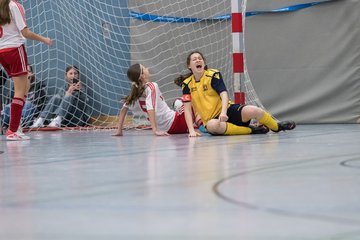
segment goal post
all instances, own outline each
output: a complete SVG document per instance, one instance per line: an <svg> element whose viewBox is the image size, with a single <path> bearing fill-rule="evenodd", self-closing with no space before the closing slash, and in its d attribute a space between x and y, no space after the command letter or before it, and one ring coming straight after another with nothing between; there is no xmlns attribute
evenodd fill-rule
<svg viewBox="0 0 360 240"><path fill-rule="evenodd" d="M131 64L140 63L149 68L152 81L157 82L169 106L181 95L181 89L172 82L178 75L187 73L186 58L191 51L198 50L204 53L208 67L220 69L232 100L261 105L252 86L246 67L244 39L244 24L246 1L210 0L203 1L183 0L174 1L166 0L107 1L89 0L53 0L34 1L26 0L22 2L26 10L27 24L33 31L54 39L54 44L50 49L38 42L28 41L26 45L30 64L34 67L35 76L47 84L47 101L65 87L65 68L69 65L76 65L80 70L80 78L86 89L86 108L82 109L84 118L83 126L98 127L111 127L116 124L118 112L122 105L121 100L130 90L130 84L126 76L126 71ZM135 121L145 118L139 109L133 112L135 125L143 123ZM234 19L240 21L241 26L233 22ZM34 119L40 114L36 112Z"/></svg>
<svg viewBox="0 0 360 240"><path fill-rule="evenodd" d="M244 13L246 4L246 0L231 0L232 20L232 34L233 56L233 64L234 84L233 82L234 90L234 99L235 103L245 104L245 94L242 90L242 86L244 78L244 43L243 31Z"/></svg>

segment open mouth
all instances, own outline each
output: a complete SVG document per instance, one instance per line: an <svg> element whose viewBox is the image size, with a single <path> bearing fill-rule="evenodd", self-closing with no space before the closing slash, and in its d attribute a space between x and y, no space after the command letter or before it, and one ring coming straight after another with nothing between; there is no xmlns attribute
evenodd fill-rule
<svg viewBox="0 0 360 240"><path fill-rule="evenodd" d="M196 65L196 69L200 70L201 68L202 70L202 65Z"/></svg>

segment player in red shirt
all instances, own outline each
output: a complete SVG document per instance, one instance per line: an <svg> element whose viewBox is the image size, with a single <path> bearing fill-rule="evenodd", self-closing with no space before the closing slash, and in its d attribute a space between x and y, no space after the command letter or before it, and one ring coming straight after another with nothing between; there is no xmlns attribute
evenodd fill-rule
<svg viewBox="0 0 360 240"><path fill-rule="evenodd" d="M36 40L44 43L50 46L52 45L52 40L34 33L27 27L25 17L25 11L23 7L19 2L12 0L0 0L0 63L14 82L14 97L11 104L10 123L6 135L7 140L11 140L15 141L22 140L26 140L31 139L18 130L20 123L22 110L24 105L26 96L30 86L30 83L27 77L27 69L28 61L25 46L26 39Z"/></svg>

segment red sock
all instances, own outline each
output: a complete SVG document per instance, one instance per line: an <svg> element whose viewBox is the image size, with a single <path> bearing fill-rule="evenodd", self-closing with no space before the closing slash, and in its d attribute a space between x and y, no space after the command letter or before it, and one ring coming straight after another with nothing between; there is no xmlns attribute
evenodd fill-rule
<svg viewBox="0 0 360 240"><path fill-rule="evenodd" d="M24 104L24 100L20 98L14 97L11 104L11 109L10 120L9 129L10 131L15 132L17 131L20 124L21 117Z"/></svg>

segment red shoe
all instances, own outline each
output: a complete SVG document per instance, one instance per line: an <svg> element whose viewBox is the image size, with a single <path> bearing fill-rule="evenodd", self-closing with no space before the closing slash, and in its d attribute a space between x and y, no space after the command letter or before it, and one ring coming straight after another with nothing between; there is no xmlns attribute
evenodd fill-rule
<svg viewBox="0 0 360 240"><path fill-rule="evenodd" d="M16 131L18 132L13 132L10 130L9 129L6 133L6 139L10 141L20 141L29 140L30 138L30 137L25 135L21 130Z"/></svg>

